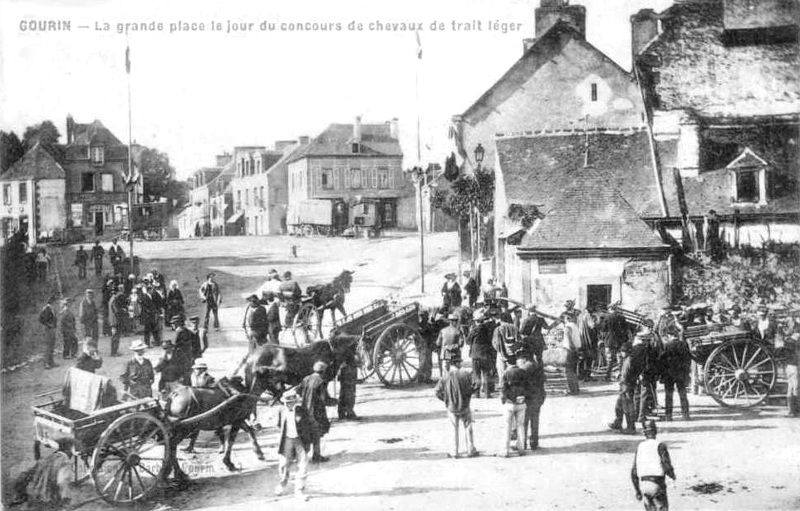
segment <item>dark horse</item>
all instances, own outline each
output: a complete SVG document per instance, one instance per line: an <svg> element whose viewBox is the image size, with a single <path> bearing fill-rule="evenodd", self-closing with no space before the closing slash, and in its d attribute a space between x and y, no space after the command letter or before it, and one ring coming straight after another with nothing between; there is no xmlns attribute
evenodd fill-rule
<svg viewBox="0 0 800 511"><path fill-rule="evenodd" d="M320 323L323 319L324 313L327 309L331 311L332 321L335 321L335 311L339 310L343 316L347 314L344 307L345 295L350 292L353 271L344 270L330 283L321 285L309 286L307 289L307 295L309 295L313 304L320 312Z"/></svg>
<svg viewBox="0 0 800 511"><path fill-rule="evenodd" d="M255 433L246 420L254 411L259 398L265 387L256 380L246 387L241 383L241 377L223 381L214 388L179 387L169 395L165 408L169 416L181 421L174 423L170 440L170 448L173 471L176 479L185 481L189 477L179 468L176 453L177 445L185 438L195 436L199 430L217 432L224 447L223 463L231 471L237 470L230 460L232 447L240 429L247 431L250 436L254 450L259 460L263 460L264 456L256 440ZM201 420L192 422L192 417L196 417L221 405L231 398L230 402ZM225 426L229 426L226 437L222 437Z"/></svg>
<svg viewBox="0 0 800 511"><path fill-rule="evenodd" d="M354 356L359 337L335 332L329 340L318 341L301 348L295 348L270 344L263 345L250 354L244 365L246 386L261 389L269 393L276 401L286 389L299 384L308 375L312 373L314 363L319 360L326 362L328 367L323 377L327 382L334 378L342 362Z"/></svg>

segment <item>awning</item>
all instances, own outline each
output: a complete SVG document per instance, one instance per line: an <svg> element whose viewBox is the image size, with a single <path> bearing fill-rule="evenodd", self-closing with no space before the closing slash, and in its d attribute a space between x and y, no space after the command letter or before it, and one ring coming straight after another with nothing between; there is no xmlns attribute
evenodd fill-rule
<svg viewBox="0 0 800 511"><path fill-rule="evenodd" d="M226 223L237 223L243 216L243 212L240 212L233 215L227 219Z"/></svg>

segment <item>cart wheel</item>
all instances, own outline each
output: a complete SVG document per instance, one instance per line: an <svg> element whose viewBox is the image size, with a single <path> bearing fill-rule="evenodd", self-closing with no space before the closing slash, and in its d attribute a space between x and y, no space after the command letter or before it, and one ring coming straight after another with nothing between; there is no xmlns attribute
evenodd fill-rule
<svg viewBox="0 0 800 511"><path fill-rule="evenodd" d="M711 354L705 364L704 371L705 388L708 394L722 406L744 408L756 406L764 401L776 383L776 364L770 349L762 343L743 340L741 341L727 341L715 349Z"/></svg>
<svg viewBox="0 0 800 511"><path fill-rule="evenodd" d="M319 312L311 302L304 303L295 316L293 323L292 332L295 343L297 347L303 347L308 345L313 342L322 338L321 329L321 320Z"/></svg>
<svg viewBox="0 0 800 511"><path fill-rule="evenodd" d="M308 237L313 236L315 232L314 227L311 225L303 225L301 229L301 234Z"/></svg>
<svg viewBox="0 0 800 511"><path fill-rule="evenodd" d="M131 503L145 499L153 493L159 482L163 481L170 465L170 452L168 431L162 422L152 415L144 412L136 412L119 417L103 432L93 453L91 464L91 473L96 490L104 500L110 503Z"/></svg>
<svg viewBox="0 0 800 511"><path fill-rule="evenodd" d="M418 346L422 344L422 339L415 327L401 323L390 326L383 331L375 344L373 356L373 366L381 382L388 386L401 386L415 383L420 365L420 357Z"/></svg>

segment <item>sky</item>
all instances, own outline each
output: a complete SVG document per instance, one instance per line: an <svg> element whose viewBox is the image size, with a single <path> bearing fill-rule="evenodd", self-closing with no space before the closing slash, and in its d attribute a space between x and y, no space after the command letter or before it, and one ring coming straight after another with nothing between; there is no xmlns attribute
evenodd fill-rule
<svg viewBox="0 0 800 511"><path fill-rule="evenodd" d="M534 11L540 0L277 0L273 1L229 0L0 0L0 129L21 134L27 126L49 119L58 126L65 142L67 114L82 124L99 118L123 143L128 141L128 86L130 82L132 140L167 153L181 179L202 167L214 165L215 155L245 144L271 147L275 141L318 135L329 123L352 123L356 115L366 123L382 123L398 117L406 167L417 163L416 128L419 116L422 162L441 162L450 151L448 128L451 117L464 111L522 55L523 39L534 37ZM666 9L672 0L572 0L587 9L587 40L622 66L630 69L630 16L642 8ZM125 46L130 45L131 73L126 75ZM411 25L418 27L423 58L417 59L417 37ZM61 30L30 30L41 23ZM126 22L148 30L125 29Z"/></svg>

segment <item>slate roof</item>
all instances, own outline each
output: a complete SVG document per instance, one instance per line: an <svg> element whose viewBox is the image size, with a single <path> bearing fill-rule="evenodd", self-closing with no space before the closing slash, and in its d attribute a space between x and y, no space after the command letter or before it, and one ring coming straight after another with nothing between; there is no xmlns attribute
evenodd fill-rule
<svg viewBox="0 0 800 511"><path fill-rule="evenodd" d="M390 126L386 124L362 124L361 138L362 150L359 154L352 153L353 124L332 124L308 144L303 146L291 156L290 162L309 156L349 156L353 157L374 156L403 156L402 150L399 141L391 137Z"/></svg>
<svg viewBox="0 0 800 511"><path fill-rule="evenodd" d="M724 25L724 0L688 0L676 3L661 14L663 32L648 45L636 59L647 76L649 66L659 74L656 84L648 86L648 93L657 108L666 110L679 109L691 109L702 115L737 116L795 113L800 112L800 47L796 41L754 41L749 44L730 44Z"/></svg>
<svg viewBox="0 0 800 511"><path fill-rule="evenodd" d="M588 42L573 26L564 21L558 21L541 36L523 53L522 57L461 115L472 122L478 122L492 111L495 105L502 103L518 91L521 86L541 67L552 59L555 55L560 54L565 46L573 39L617 67L624 76L630 76L630 73L624 70L614 61Z"/></svg>
<svg viewBox="0 0 800 511"><path fill-rule="evenodd" d="M523 237L519 250L622 249L668 249L659 237L639 216L636 211L618 192L604 173L590 167L567 170L563 176L564 189L551 203L550 208L544 211L544 217L531 233Z"/></svg>
<svg viewBox="0 0 800 511"><path fill-rule="evenodd" d="M584 167L586 133L578 131L568 133L540 134L510 138L500 138L496 140L499 161L506 192L508 204L535 205L543 212L551 209L561 193L572 181L569 171ZM650 153L648 135L645 130L626 130L615 132L589 130L589 162L625 199L641 217L661 217L661 212L658 191L654 176ZM676 204L673 186L667 205ZM670 215L677 215L677 209L670 208Z"/></svg>
<svg viewBox="0 0 800 511"><path fill-rule="evenodd" d="M0 181L15 181L49 179L64 179L66 174L63 168L50 153L40 143L36 143L25 155L0 176Z"/></svg>
<svg viewBox="0 0 800 511"><path fill-rule="evenodd" d="M95 120L91 123L86 124L74 123L74 138L70 146L79 145L103 144L106 145L123 145L121 141L114 136L99 120Z"/></svg>

